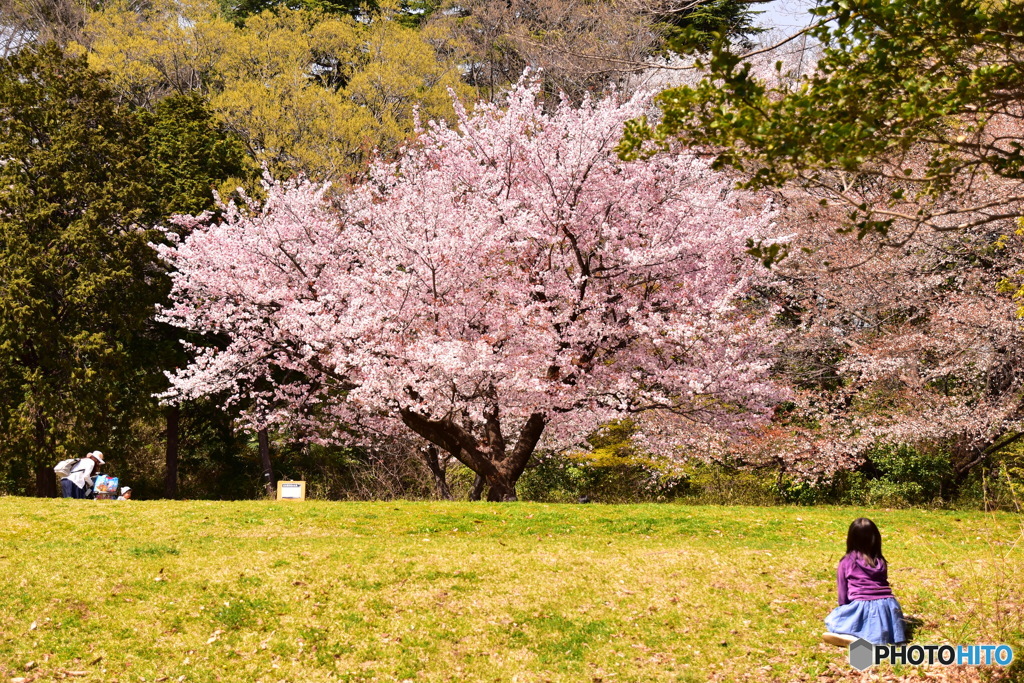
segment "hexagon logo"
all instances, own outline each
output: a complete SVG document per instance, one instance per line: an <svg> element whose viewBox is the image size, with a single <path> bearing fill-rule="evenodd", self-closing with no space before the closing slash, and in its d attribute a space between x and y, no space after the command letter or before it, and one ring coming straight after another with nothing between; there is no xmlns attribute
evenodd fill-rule
<svg viewBox="0 0 1024 683"><path fill-rule="evenodd" d="M849 645L849 662L852 667L862 672L874 664L874 645L863 638L859 638Z"/></svg>

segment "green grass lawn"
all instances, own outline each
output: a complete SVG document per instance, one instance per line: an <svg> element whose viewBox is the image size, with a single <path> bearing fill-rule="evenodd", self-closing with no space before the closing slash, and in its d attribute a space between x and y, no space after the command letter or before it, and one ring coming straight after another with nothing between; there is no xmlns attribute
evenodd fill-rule
<svg viewBox="0 0 1024 683"><path fill-rule="evenodd" d="M834 573L850 520L863 513L879 523L896 595L915 622L917 642L1010 642L1023 659L1024 567L1020 516L956 511L860 510L845 508L694 507L671 505L574 505L401 502L131 502L43 500L0 497L0 679L110 681L602 681L796 680L846 676L845 651L821 644L822 620L835 603ZM892 676L917 673L908 668L884 671Z"/></svg>

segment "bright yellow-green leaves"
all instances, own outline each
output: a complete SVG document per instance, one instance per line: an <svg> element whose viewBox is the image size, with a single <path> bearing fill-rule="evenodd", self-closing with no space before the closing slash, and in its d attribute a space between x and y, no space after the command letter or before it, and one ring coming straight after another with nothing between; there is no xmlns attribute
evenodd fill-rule
<svg viewBox="0 0 1024 683"><path fill-rule="evenodd" d="M83 37L84 49L88 55L90 67L110 73L112 86L122 97L142 106L149 106L162 97L174 92L183 93L202 89L206 78L214 73L223 52L223 39L234 27L218 15L216 5L206 0L157 0L139 11L127 0L115 0L103 9L89 14Z"/></svg>
<svg viewBox="0 0 1024 683"><path fill-rule="evenodd" d="M443 64L435 55L435 44L453 56L460 52L459 46L435 29L429 28L419 31L403 27L392 21L380 21L369 28L361 45L361 60L345 92L353 102L365 109L375 120L378 139L390 146L404 138L408 133L414 107L418 106L424 120L451 112L451 90L465 99L470 89L463 84L453 60Z"/></svg>
<svg viewBox="0 0 1024 683"><path fill-rule="evenodd" d="M302 172L319 179L341 180L358 173L374 148L388 154L412 133L414 108L419 106L424 118L448 117L452 109L448 89L466 95L455 65L460 50L449 38L400 25L391 10L382 10L365 23L346 16L283 8L250 17L239 28L222 17L216 4L207 0L157 0L142 12L120 2L89 15L83 48L92 66L109 72L115 88L125 98L145 107L172 92L201 91L209 100L212 110L245 141L254 157L279 177Z"/></svg>

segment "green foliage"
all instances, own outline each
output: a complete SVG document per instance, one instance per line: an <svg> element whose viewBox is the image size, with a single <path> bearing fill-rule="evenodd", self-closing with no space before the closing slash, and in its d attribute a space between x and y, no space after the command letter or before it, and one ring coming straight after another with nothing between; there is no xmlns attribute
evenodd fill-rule
<svg viewBox="0 0 1024 683"><path fill-rule="evenodd" d="M517 493L521 499L548 502L575 502L583 496L592 501L615 502L654 500L659 494L655 492L660 489L650 471L642 465L624 461L614 462L608 459L596 461L583 457L566 457L548 456L539 461L536 467L527 468L517 485Z"/></svg>
<svg viewBox="0 0 1024 683"><path fill-rule="evenodd" d="M683 10L679 10L660 16L659 26L664 37L663 49L681 54L696 50L702 52L709 51L723 36L737 46L750 47L750 38L766 30L757 26L757 16L760 12L750 9L750 3L737 0L708 0Z"/></svg>
<svg viewBox="0 0 1024 683"><path fill-rule="evenodd" d="M181 363L177 332L152 322L153 306L164 298L168 283L148 243L159 235L139 227L155 224L175 212L196 212L213 208L215 188L226 193L238 185L251 185L257 170L240 141L218 124L201 98L195 94L166 97L153 112L133 110L120 102L102 76L88 70L84 58L66 57L53 45L24 51L0 63L0 157L11 160L0 168L0 429L0 490L11 492L45 491L54 478L50 469L55 461L97 447L111 455L111 471L146 498L162 491L162 414L151 395L163 387L162 369ZM202 494L217 497L249 494L237 485L242 469L227 415L198 406L185 408L182 474L204 476Z"/></svg>
<svg viewBox="0 0 1024 683"><path fill-rule="evenodd" d="M979 509L1024 510L1024 442L1018 442L996 456L984 467L975 469L965 481L959 481L952 468L949 453L941 448L918 448L905 444L882 444L868 451L866 462L855 471L841 471L830 477L817 480L800 479L773 469L753 470L738 469L721 463L693 462L670 476L642 461L625 459L618 464L605 460L549 457L525 473L518 487L522 499L571 503L584 494L596 501L641 501L670 500L692 504L729 505L849 505L893 508L928 507L949 507L959 509Z"/></svg>
<svg viewBox="0 0 1024 683"><path fill-rule="evenodd" d="M996 509L1019 512L1024 512L1024 442L1018 441L990 458L984 467L975 468L957 490L955 505L960 508L990 510Z"/></svg>
<svg viewBox="0 0 1024 683"><path fill-rule="evenodd" d="M877 477L868 487L867 500L869 504L894 506L898 504L909 505L928 503L946 498L952 489L953 475L949 454L941 449L916 448L905 444L877 446L867 454L869 462L868 468L875 470Z"/></svg>
<svg viewBox="0 0 1024 683"><path fill-rule="evenodd" d="M148 122L146 141L152 172L151 181L158 203L156 213L162 217L179 213L196 214L214 208L214 190L219 192L226 198L238 187L252 190L259 171L239 138L229 131L215 118L208 105L198 93L169 96L158 103L153 114L140 113Z"/></svg>
<svg viewBox="0 0 1024 683"><path fill-rule="evenodd" d="M636 428L630 421L620 421L608 425L589 439L592 450L568 455L546 454L524 472L517 485L517 493L521 499L557 502L574 502L582 497L599 502L631 502L674 498L686 484L686 478L674 469L670 463L654 458L636 449L630 440Z"/></svg>
<svg viewBox="0 0 1024 683"><path fill-rule="evenodd" d="M521 499L548 502L575 502L583 497L596 502L615 502L652 500L658 497L656 491L659 487L653 485L651 472L639 464L623 462L613 463L608 460L597 462L584 458L558 457L546 457L535 467L526 470L517 485L517 493Z"/></svg>
<svg viewBox="0 0 1024 683"><path fill-rule="evenodd" d="M866 504L879 507L910 507L917 503L926 502L923 489L919 482L913 481L894 482L884 478L868 482L866 493L864 497Z"/></svg>
<svg viewBox="0 0 1024 683"><path fill-rule="evenodd" d="M782 476L771 486L781 501L802 505L825 504L865 505L879 507L944 506L954 504L957 487L948 452L938 448L918 448L905 444L881 444L868 451L865 463L856 470L839 472L829 478L813 481Z"/></svg>
<svg viewBox="0 0 1024 683"><path fill-rule="evenodd" d="M24 491L27 465L36 468L44 489L54 477L45 471L61 458L111 438L139 403L148 400L147 363L152 358L145 327L162 290L152 277L154 254L147 244L151 234L137 226L150 220L152 203L145 149L145 130L138 118L118 105L106 83L87 69L84 59L68 58L51 44L36 50L24 50L0 63L0 219L0 463L18 473L22 483L14 489Z"/></svg>
<svg viewBox="0 0 1024 683"><path fill-rule="evenodd" d="M1005 484L1007 493L1012 503L1012 509L1019 511L1024 510L1024 443L1017 442L1000 454L997 460L997 470L994 474L996 479Z"/></svg>
<svg viewBox="0 0 1024 683"><path fill-rule="evenodd" d="M773 472L741 470L724 466L719 463L694 463L686 468L687 484L679 501L692 504L711 505L749 505L768 506L793 501L784 499L776 489L777 475Z"/></svg>

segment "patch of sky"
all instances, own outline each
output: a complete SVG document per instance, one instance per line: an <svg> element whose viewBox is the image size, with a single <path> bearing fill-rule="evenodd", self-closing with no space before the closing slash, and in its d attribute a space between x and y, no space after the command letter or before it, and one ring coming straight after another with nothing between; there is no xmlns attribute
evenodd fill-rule
<svg viewBox="0 0 1024 683"><path fill-rule="evenodd" d="M807 11L814 6L814 0L773 0L753 7L759 13L757 20L760 25L766 28L789 32L803 28L812 22L813 17Z"/></svg>

